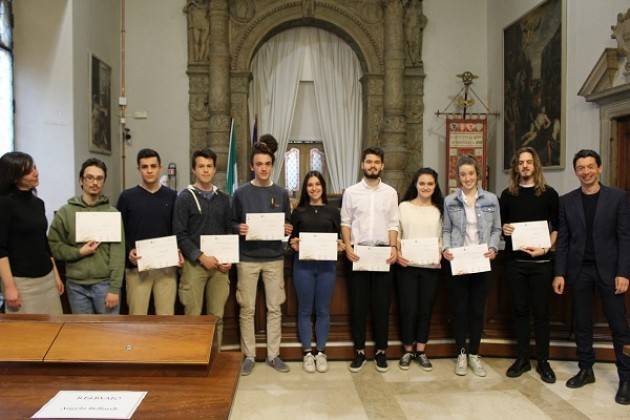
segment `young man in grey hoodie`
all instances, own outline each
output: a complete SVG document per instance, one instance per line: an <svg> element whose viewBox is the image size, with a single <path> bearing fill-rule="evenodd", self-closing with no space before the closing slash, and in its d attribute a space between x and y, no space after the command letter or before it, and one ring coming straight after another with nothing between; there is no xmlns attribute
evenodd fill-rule
<svg viewBox="0 0 630 420"><path fill-rule="evenodd" d="M102 243L91 240L84 243L76 242L76 212L118 212L109 203L109 199L101 193L106 180L107 170L105 163L95 158L89 158L82 164L79 174L80 185L83 191L81 195L68 200L67 204L60 208L55 215L49 231L48 238L51 251L55 259L66 263L66 289L72 313L85 314L119 314L120 289L122 284L125 262L124 232L121 225L121 242Z"/></svg>

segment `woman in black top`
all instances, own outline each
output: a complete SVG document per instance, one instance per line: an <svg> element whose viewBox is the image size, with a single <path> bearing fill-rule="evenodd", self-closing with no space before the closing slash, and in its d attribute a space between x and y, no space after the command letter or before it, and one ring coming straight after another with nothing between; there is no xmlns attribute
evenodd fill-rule
<svg viewBox="0 0 630 420"><path fill-rule="evenodd" d="M64 288L49 249L46 235L47 223L43 201L35 195L35 189L38 185L38 171L30 155L20 152L9 152L0 157L0 243L0 274L5 301L6 312L17 313L62 314L62 309L59 295L63 293Z"/></svg>
<svg viewBox="0 0 630 420"><path fill-rule="evenodd" d="M296 252L293 264L293 280L296 290L298 301L298 332L304 353L303 366L304 370L310 373L327 371L327 359L324 353L329 330L329 309L335 285L336 271L336 261L301 260ZM299 253L299 232L340 233L340 209L327 204L326 185L321 173L317 171L311 171L306 174L303 182L300 200L297 208L293 211L291 219L293 230L290 245L295 251ZM314 305L316 310L315 332L317 343L316 353L312 353L311 344L312 330L311 319Z"/></svg>

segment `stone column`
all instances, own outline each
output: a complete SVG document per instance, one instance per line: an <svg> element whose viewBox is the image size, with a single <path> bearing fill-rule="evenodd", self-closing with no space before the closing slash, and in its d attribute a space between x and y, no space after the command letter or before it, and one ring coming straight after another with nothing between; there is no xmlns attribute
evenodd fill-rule
<svg viewBox="0 0 630 420"><path fill-rule="evenodd" d="M421 66L413 68L408 68L405 72L404 84L405 90L406 141L406 146L408 153L406 171L407 175L413 174L415 170L422 166L430 166L436 169L440 167L439 162L423 162L423 118L424 106L423 101L424 73Z"/></svg>
<svg viewBox="0 0 630 420"><path fill-rule="evenodd" d="M363 143L364 147L377 146L381 146L381 133L383 126L383 76L380 74L366 74L361 77L363 101L363 119L362 123L363 127Z"/></svg>
<svg viewBox="0 0 630 420"><path fill-rule="evenodd" d="M237 155L239 172L238 177L239 183L244 183L249 175L249 158L251 138L250 129L250 120L248 106L249 84L251 77L251 72L233 72L231 75L231 113L235 120L237 140Z"/></svg>
<svg viewBox="0 0 630 420"><path fill-rule="evenodd" d="M217 173L214 183L220 187L224 186L229 143L230 115L230 63L229 40L229 13L227 0L210 0L209 7L210 35L209 40L209 63L208 67L209 77L209 113L208 144L217 154Z"/></svg>
<svg viewBox="0 0 630 420"><path fill-rule="evenodd" d="M407 158L407 151L405 145L405 135L406 129L404 112L405 108L403 87L405 59L404 52L403 17L403 8L401 0L384 0L385 5L384 40L384 113L382 144L385 154L385 164L384 181L400 191L405 187L406 178L405 173Z"/></svg>

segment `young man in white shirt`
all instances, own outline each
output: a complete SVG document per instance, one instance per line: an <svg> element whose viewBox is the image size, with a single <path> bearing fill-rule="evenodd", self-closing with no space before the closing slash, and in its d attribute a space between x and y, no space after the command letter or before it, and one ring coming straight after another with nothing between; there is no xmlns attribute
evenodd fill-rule
<svg viewBox="0 0 630 420"><path fill-rule="evenodd" d="M370 147L363 151L361 167L364 176L360 182L347 188L343 195L341 214L341 229L347 258L351 263L360 260L352 245L385 246L390 248L390 256L386 263L393 264L397 258L397 242L399 221L398 210L398 197L395 189L381 181L381 175L384 168L384 154L381 148ZM376 352L375 356L376 368L380 373L388 370L386 355L388 332L389 297L392 278L391 271L386 272L364 271L351 271L349 278L349 291L351 303L351 328L356 355L349 368L351 372L359 372L366 362L365 347L365 335L368 306L372 309L371 314Z"/></svg>

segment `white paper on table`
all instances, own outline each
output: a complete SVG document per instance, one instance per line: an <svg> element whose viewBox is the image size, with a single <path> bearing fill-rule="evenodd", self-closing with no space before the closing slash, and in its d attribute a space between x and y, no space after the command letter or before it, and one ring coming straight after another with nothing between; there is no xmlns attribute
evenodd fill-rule
<svg viewBox="0 0 630 420"><path fill-rule="evenodd" d="M168 236L135 241L135 246L137 254L140 258L137 263L139 272L155 269L177 266L179 263L179 256L177 244L177 240L175 235Z"/></svg>
<svg viewBox="0 0 630 420"><path fill-rule="evenodd" d="M440 262L440 258L439 239L436 237L430 237L426 238L402 239L401 242L401 256L409 261L412 265L427 266L438 265Z"/></svg>
<svg viewBox="0 0 630 420"><path fill-rule="evenodd" d="M121 242L121 216L119 212L75 212L75 229L76 233L75 241L78 243L87 242L91 240L101 242Z"/></svg>
<svg viewBox="0 0 630 420"><path fill-rule="evenodd" d="M525 247L544 248L550 248L551 246L548 222L543 220L544 221L532 221L528 222L510 223L515 228L511 236L512 242L512 249L517 250Z"/></svg>
<svg viewBox="0 0 630 420"><path fill-rule="evenodd" d="M484 255L488 250L487 244L483 244L473 245L456 248L450 248L449 250L453 256L453 260L450 261L452 274L453 276L466 274L470 274L482 272L486 272L491 270L490 262L489 258L485 257Z"/></svg>
<svg viewBox="0 0 630 420"><path fill-rule="evenodd" d="M353 271L375 271L386 272L390 270L390 265L385 261L391 257L391 247L385 246L366 246L354 245L354 253L358 255L360 259L356 262L353 262Z"/></svg>
<svg viewBox="0 0 630 420"><path fill-rule="evenodd" d="M332 261L337 261L337 244L338 234L334 233L324 233L300 232L299 239L299 260L309 260Z"/></svg>
<svg viewBox="0 0 630 420"><path fill-rule="evenodd" d="M235 234L233 235L200 235L200 250L206 255L215 257L221 264L238 263L239 261L239 236Z"/></svg>
<svg viewBox="0 0 630 420"><path fill-rule="evenodd" d="M60 391L30 418L49 418L62 419L66 418L97 419L130 419L148 392L122 391Z"/></svg>
<svg viewBox="0 0 630 420"><path fill-rule="evenodd" d="M255 240L281 240L285 237L284 232L285 216L285 212L279 212L275 213L246 213L246 223L248 226L248 232L246 236L246 241Z"/></svg>

